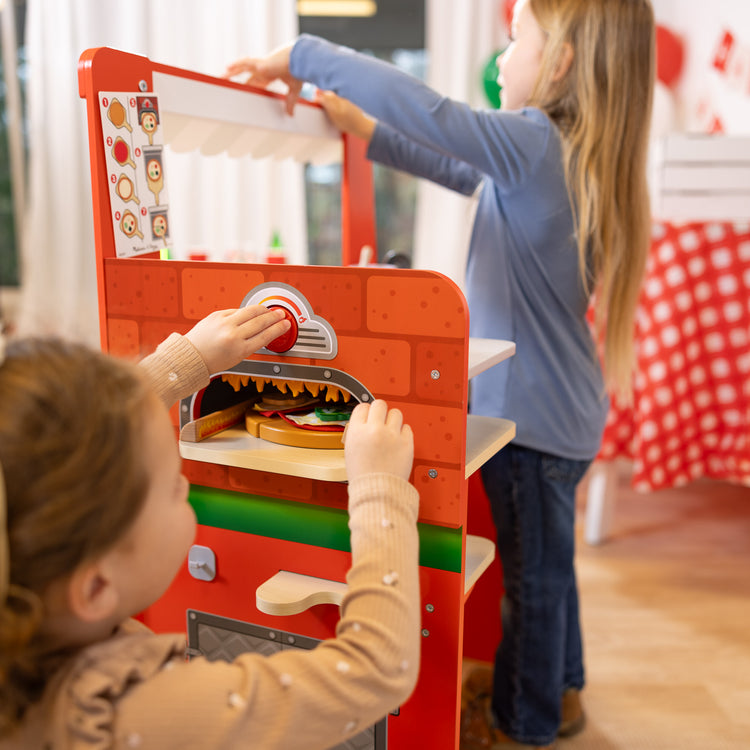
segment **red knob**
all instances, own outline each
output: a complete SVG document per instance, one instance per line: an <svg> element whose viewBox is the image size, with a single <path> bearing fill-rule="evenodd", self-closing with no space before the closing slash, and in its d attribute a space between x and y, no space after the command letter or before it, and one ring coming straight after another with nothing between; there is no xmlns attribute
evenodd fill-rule
<svg viewBox="0 0 750 750"><path fill-rule="evenodd" d="M283 310L285 317L290 323L290 328L283 334L266 345L266 348L277 353L282 353L290 350L296 342L298 334L298 325L294 316L287 308L279 305L269 306L268 310L274 310L278 309Z"/></svg>

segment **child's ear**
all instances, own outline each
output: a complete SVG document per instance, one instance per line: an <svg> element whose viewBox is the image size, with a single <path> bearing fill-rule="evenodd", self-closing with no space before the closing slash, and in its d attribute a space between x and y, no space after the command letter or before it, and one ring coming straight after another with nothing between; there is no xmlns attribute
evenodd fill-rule
<svg viewBox="0 0 750 750"><path fill-rule="evenodd" d="M568 42L564 42L562 48L560 56L556 64L552 79L555 82L562 80L569 71L572 65L574 57L574 53L573 46Z"/></svg>
<svg viewBox="0 0 750 750"><path fill-rule="evenodd" d="M70 578L68 585L68 602L71 612L80 620L86 622L98 622L109 618L116 612L119 602L119 594L111 576L108 575L106 564L102 561L97 561L79 566Z"/></svg>

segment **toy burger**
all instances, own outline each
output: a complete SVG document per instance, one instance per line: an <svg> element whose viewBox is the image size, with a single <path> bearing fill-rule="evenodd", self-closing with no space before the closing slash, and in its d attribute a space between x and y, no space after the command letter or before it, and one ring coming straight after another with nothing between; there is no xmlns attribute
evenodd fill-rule
<svg viewBox="0 0 750 750"><path fill-rule="evenodd" d="M180 439L196 442L242 422L250 435L288 446L336 449L342 448L342 434L356 404L349 392L329 383L307 382L233 373L223 373L213 381L203 394L200 412L208 414L184 425ZM215 410L213 406L237 400L232 404Z"/></svg>

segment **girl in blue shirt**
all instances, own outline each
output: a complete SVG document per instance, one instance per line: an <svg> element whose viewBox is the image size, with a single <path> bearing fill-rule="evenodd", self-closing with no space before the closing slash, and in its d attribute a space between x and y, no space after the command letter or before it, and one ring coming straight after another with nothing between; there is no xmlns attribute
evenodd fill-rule
<svg viewBox="0 0 750 750"><path fill-rule="evenodd" d="M654 72L654 17L649 0L518 0L514 9L511 43L499 58L502 110L478 110L440 95L394 66L307 35L263 59L244 59L228 67L227 76L249 73L248 82L258 87L280 78L289 85L287 108L291 112L304 80L319 87L319 100L337 127L367 140L369 158L431 180L468 196L480 190L469 252L466 280L472 337L515 340L518 350L507 366L483 373L472 381L471 412L515 420L518 438L482 467L482 477L492 506L504 574L503 635L496 658L491 696L471 696L462 731L462 748L551 747L557 734L571 734L584 726L579 697L584 675L574 557L575 488L598 451L608 407L607 386L627 396L631 385L634 314L649 244L650 222L646 175L646 161ZM585 317L593 297L598 343ZM603 352L603 373L597 354L597 342Z"/></svg>

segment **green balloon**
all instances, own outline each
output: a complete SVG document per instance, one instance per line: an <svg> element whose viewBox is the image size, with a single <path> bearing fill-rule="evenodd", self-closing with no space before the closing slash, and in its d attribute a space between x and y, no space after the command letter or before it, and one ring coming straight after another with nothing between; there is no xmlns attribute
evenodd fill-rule
<svg viewBox="0 0 750 750"><path fill-rule="evenodd" d="M501 105L501 87L497 80L499 73L499 69L497 63L497 59L503 50L498 50L491 55L484 67L482 77L482 83L486 97L492 107L498 109Z"/></svg>

